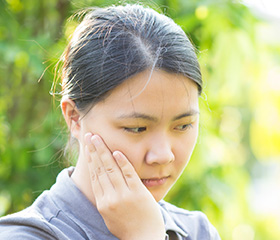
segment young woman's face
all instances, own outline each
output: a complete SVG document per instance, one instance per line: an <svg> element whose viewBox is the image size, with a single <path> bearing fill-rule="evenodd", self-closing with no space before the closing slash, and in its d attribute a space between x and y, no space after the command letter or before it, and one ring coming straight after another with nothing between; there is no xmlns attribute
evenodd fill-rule
<svg viewBox="0 0 280 240"><path fill-rule="evenodd" d="M95 105L85 117L81 121L81 139L88 132L100 135L111 151L119 150L127 157L134 167L141 180L157 201L161 200L166 194L178 178L188 162L195 145L198 134L199 111L198 98L198 92L196 84L187 78L181 75L171 74L161 70L154 71L149 81L150 71L146 71L136 75L125 82L112 91L110 95L104 100ZM80 140L81 149L84 149L84 140Z"/></svg>

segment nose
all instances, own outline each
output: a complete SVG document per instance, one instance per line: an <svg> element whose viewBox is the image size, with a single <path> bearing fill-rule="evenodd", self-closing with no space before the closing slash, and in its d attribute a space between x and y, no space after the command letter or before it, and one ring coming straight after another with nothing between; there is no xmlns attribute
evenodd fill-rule
<svg viewBox="0 0 280 240"><path fill-rule="evenodd" d="M150 165L157 164L163 165L166 164L173 162L175 159L174 153L173 153L171 144L168 140L167 138L159 137L160 138L156 138L152 139L150 143L149 142L148 150L146 154L145 159L146 163Z"/></svg>

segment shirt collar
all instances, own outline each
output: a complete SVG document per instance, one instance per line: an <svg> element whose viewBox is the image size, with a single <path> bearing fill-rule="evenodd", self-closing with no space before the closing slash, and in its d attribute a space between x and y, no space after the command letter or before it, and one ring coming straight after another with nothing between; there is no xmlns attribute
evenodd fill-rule
<svg viewBox="0 0 280 240"><path fill-rule="evenodd" d="M174 233L178 233L184 237L187 238L189 235L185 230L178 226L174 220L175 219L172 219L170 215L164 207L164 202L163 200L159 202L160 208L164 219L166 232L170 230L176 232Z"/></svg>
<svg viewBox="0 0 280 240"><path fill-rule="evenodd" d="M96 208L77 187L71 178L71 174L72 174L75 168L73 166L63 170L58 176L56 182L52 187L50 191L53 199L59 208L67 214L68 214L70 218L83 228L89 237L93 234L92 231L94 229L102 233L105 239L118 239L112 235L108 229L102 217ZM93 218L96 221L92 221Z"/></svg>

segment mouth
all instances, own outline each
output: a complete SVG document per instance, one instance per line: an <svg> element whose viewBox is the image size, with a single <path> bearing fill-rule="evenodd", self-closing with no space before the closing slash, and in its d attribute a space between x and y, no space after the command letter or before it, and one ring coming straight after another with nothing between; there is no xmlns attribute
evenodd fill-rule
<svg viewBox="0 0 280 240"><path fill-rule="evenodd" d="M170 176L166 176L168 177L157 178L143 179L141 179L141 180L146 187L154 187L164 185Z"/></svg>

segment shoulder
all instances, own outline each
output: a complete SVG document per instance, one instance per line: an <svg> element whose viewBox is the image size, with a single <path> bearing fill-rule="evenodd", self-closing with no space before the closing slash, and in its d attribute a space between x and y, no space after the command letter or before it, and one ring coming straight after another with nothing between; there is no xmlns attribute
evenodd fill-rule
<svg viewBox="0 0 280 240"><path fill-rule="evenodd" d="M57 239L55 233L50 227L48 223L41 215L36 212L31 208L26 209L21 211L4 217L0 218L0 239L6 240L7 239L19 240L30 239L30 240L37 239L51 239L49 240Z"/></svg>
<svg viewBox="0 0 280 240"><path fill-rule="evenodd" d="M30 240L37 239L66 239L64 235L60 229L55 225L52 222L56 220L58 215L62 215L60 209L56 207L54 202L49 195L49 191L45 191L39 196L31 206L19 212L8 215L4 217L0 218L0 240L11 239L15 240L19 239L22 240L26 239Z"/></svg>
<svg viewBox="0 0 280 240"><path fill-rule="evenodd" d="M203 223L208 222L208 220L205 214L199 211L191 211L181 208L178 207L170 203L164 201L160 201L159 203L169 214L177 219L187 220L190 219L198 221Z"/></svg>
<svg viewBox="0 0 280 240"><path fill-rule="evenodd" d="M43 192L34 202L31 206L19 212L0 218L0 240L11 239L29 240L38 239L48 239L52 240L57 239L61 240L72 239L83 239L86 234L83 227L81 226L79 218L81 209L87 209L83 211L88 213L88 208L84 207L78 207L81 202L81 197L77 197L77 191L73 190L74 186L71 183L69 179L68 169L64 169L59 175L55 184L50 189Z"/></svg>
<svg viewBox="0 0 280 240"><path fill-rule="evenodd" d="M193 239L199 239L220 240L219 234L212 224L210 222L205 214L199 211L190 211L183 209L164 201L160 201L159 203L162 208L166 211L171 218L176 224L177 226L189 234L192 238Z"/></svg>

